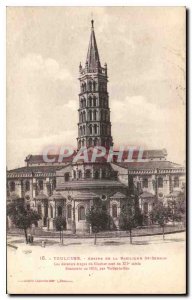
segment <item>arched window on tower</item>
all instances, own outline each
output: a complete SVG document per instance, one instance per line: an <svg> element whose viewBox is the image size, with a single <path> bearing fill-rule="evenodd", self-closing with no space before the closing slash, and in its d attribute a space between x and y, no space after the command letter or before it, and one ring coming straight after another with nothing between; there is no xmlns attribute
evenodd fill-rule
<svg viewBox="0 0 192 300"><path fill-rule="evenodd" d="M93 105L95 108L96 104L96 97L94 95L93 101Z"/></svg>
<svg viewBox="0 0 192 300"><path fill-rule="evenodd" d="M92 111L89 111L89 120L92 121Z"/></svg>
<svg viewBox="0 0 192 300"><path fill-rule="evenodd" d="M101 109L100 116L100 120L103 121L103 111Z"/></svg>
<svg viewBox="0 0 192 300"><path fill-rule="evenodd" d="M85 140L83 138L82 143L82 147L86 146L85 145Z"/></svg>
<svg viewBox="0 0 192 300"><path fill-rule="evenodd" d="M78 144L78 148L81 148L81 141L79 140Z"/></svg>
<svg viewBox="0 0 192 300"><path fill-rule="evenodd" d="M90 125L89 128L89 132L92 136L92 125Z"/></svg>
<svg viewBox="0 0 192 300"><path fill-rule="evenodd" d="M77 171L73 170L73 178L76 179L76 172Z"/></svg>
<svg viewBox="0 0 192 300"><path fill-rule="evenodd" d="M89 91L92 91L92 83L93 82L89 81Z"/></svg>
<svg viewBox="0 0 192 300"><path fill-rule="evenodd" d="M87 121L86 120L86 114L84 110L83 115L83 122Z"/></svg>
<svg viewBox="0 0 192 300"><path fill-rule="evenodd" d="M92 107L92 98L93 97L89 96L89 107Z"/></svg>
<svg viewBox="0 0 192 300"><path fill-rule="evenodd" d="M97 134L97 126L98 125L94 124L94 134Z"/></svg>
<svg viewBox="0 0 192 300"><path fill-rule="evenodd" d="M86 92L86 83L84 83L83 88L83 92Z"/></svg>
<svg viewBox="0 0 192 300"><path fill-rule="evenodd" d="M97 146L98 144L98 139L96 137L94 140L94 146Z"/></svg>
<svg viewBox="0 0 192 300"><path fill-rule="evenodd" d="M88 146L91 147L92 145L92 139L90 137L88 141Z"/></svg>
<svg viewBox="0 0 192 300"><path fill-rule="evenodd" d="M93 81L93 90L95 93L96 89L96 83L97 82Z"/></svg>
<svg viewBox="0 0 192 300"><path fill-rule="evenodd" d="M93 112L93 120L94 120L98 119L95 117L97 117L97 113L95 109Z"/></svg>

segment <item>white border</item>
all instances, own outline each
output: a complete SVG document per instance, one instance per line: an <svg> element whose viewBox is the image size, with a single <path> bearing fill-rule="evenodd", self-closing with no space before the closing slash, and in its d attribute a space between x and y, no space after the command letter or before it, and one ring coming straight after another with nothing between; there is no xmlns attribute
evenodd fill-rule
<svg viewBox="0 0 192 300"><path fill-rule="evenodd" d="M0 202L1 200L0 211L0 242L1 240L0 255L1 260L0 263L0 299L4 299L8 297L5 293L6 281L5 275L6 267L6 261L5 257L6 251L6 231L5 216L6 178L6 48L6 6L186 6L190 11L192 7L192 1L186 0L152 0L150 1L142 0L93 0L32 0L1 0L0 3L0 64L1 68L0 75L0 135L1 139L0 152L0 170L1 194ZM189 61L191 51L190 43L191 37L191 25L189 21L188 58ZM190 99L190 88L192 84L191 76L189 76L188 97L188 102ZM192 111L191 105L188 104L189 113L188 114L190 124L190 116L192 115ZM192 222L190 222L191 216L191 210L188 219L188 231ZM192 165L188 161L188 170L190 173ZM188 72L191 73L191 65L188 61ZM189 276L189 286L191 290L191 276ZM190 201L191 183L189 187L190 188L188 199ZM191 141L192 129L190 131L189 136ZM190 261L189 273L191 269L191 258ZM190 204L188 203L188 208L192 208ZM189 238L191 239L191 229ZM191 11L188 12L191 16ZM19 295L17 298L21 298ZM55 298L56 296L50 297ZM191 145L189 141L189 146Z"/></svg>

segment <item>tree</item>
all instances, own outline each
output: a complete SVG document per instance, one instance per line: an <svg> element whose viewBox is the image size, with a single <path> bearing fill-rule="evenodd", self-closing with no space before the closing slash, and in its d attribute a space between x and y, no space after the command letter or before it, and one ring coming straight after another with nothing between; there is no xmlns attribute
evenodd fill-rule
<svg viewBox="0 0 192 300"><path fill-rule="evenodd" d="M171 205L172 203L172 207L174 207L173 214L173 221L183 222L184 226L185 225L186 219L186 196L185 187L184 190L180 192L176 199L172 200Z"/></svg>
<svg viewBox="0 0 192 300"><path fill-rule="evenodd" d="M21 199L16 200L13 202L8 204L7 209L7 214L10 218L12 222L17 228L25 230L24 231L26 242L27 243L28 243L27 236L27 229L29 229L30 228L32 224L37 225L37 222L40 218L41 220L41 215L39 214L35 211L31 209L27 209L23 198L19 198Z"/></svg>
<svg viewBox="0 0 192 300"><path fill-rule="evenodd" d="M100 206L98 205L94 205L96 206L92 206L90 210L89 209L86 215L86 220L90 225L94 234L94 243L96 246L97 234L100 231L106 230L108 228L109 220L109 216L107 212Z"/></svg>
<svg viewBox="0 0 192 300"><path fill-rule="evenodd" d="M128 200L122 209L120 215L119 225L120 223L120 229L124 230L129 231L130 240L130 244L132 244L132 232L133 228L137 227L139 224L141 216L140 211L135 202L135 197L134 196L130 196Z"/></svg>
<svg viewBox="0 0 192 300"><path fill-rule="evenodd" d="M66 219L64 217L60 216L58 216L55 220L56 230L60 231L60 241L63 245L63 229L67 228L66 227Z"/></svg>
<svg viewBox="0 0 192 300"><path fill-rule="evenodd" d="M156 203L152 210L150 214L150 218L152 219L152 222L155 222L159 224L162 228L163 235L163 239L165 239L164 230L165 226L168 221L170 221L171 217L171 210L169 206L166 206L162 203L164 202L158 201L160 202Z"/></svg>

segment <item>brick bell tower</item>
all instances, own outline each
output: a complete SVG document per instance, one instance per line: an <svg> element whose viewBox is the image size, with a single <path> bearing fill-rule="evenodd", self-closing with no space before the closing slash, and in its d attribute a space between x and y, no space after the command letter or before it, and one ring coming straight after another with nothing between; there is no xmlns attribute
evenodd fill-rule
<svg viewBox="0 0 192 300"><path fill-rule="evenodd" d="M104 146L108 148L113 145L113 140L111 134L110 110L109 107L109 98L107 88L108 77L107 74L107 66L106 62L103 69L101 66L94 30L94 22L92 19L91 24L91 33L85 66L84 69L80 63L79 69L80 90L79 99L79 110L78 108L79 116L78 131L77 146L79 150L81 147Z"/></svg>

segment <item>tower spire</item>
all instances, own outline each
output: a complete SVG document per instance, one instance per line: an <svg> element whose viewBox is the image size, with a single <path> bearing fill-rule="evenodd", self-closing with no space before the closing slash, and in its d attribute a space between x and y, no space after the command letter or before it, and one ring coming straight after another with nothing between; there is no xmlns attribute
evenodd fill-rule
<svg viewBox="0 0 192 300"><path fill-rule="evenodd" d="M94 22L92 18L91 23L91 33L86 61L84 69L80 63L79 70L80 91L79 96L79 107L78 111L79 115L78 129L77 146L79 150L81 147L104 146L108 149L109 147L113 145L113 139L111 133L110 111L109 104L109 98L107 88L108 79L107 72L107 65L101 66L95 37L94 28Z"/></svg>
<svg viewBox="0 0 192 300"><path fill-rule="evenodd" d="M89 44L87 55L86 62L87 65L90 70L94 70L94 69L102 67L101 66L100 61L99 54L96 41L94 29L94 21L92 18L91 23L91 34Z"/></svg>

